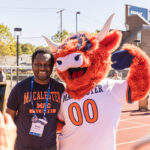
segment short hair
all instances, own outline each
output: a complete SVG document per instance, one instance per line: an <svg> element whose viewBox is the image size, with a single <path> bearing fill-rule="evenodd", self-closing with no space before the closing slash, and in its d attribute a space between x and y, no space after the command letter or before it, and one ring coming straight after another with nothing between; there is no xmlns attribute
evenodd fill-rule
<svg viewBox="0 0 150 150"><path fill-rule="evenodd" d="M115 74L118 74L118 71L115 71Z"/></svg>
<svg viewBox="0 0 150 150"><path fill-rule="evenodd" d="M32 64L33 64L35 57L36 59L37 54L49 54L51 57L50 61L51 63L51 69L53 69L54 63L54 56L50 50L46 48L37 48L33 54L32 55Z"/></svg>

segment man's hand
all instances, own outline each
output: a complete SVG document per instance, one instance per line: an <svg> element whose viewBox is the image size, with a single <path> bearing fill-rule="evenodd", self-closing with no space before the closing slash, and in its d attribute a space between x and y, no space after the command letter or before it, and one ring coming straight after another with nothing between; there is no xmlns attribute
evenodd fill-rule
<svg viewBox="0 0 150 150"><path fill-rule="evenodd" d="M14 150L14 147L17 133L16 132L16 127L10 115L5 113L4 116L1 112L0 115L0 150Z"/></svg>

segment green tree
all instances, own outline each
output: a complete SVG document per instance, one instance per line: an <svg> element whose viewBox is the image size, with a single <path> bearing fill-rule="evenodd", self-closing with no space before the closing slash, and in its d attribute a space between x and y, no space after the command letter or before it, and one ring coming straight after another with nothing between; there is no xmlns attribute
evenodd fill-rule
<svg viewBox="0 0 150 150"><path fill-rule="evenodd" d="M33 45L29 43L25 43L27 44L21 44L21 47L20 45L22 52L22 54L31 54L35 51L36 47Z"/></svg>
<svg viewBox="0 0 150 150"><path fill-rule="evenodd" d="M44 47L46 46L37 46L36 49L42 48L46 48L49 49L49 47L48 46Z"/></svg>
<svg viewBox="0 0 150 150"><path fill-rule="evenodd" d="M70 35L66 30L63 30L61 35L59 31L53 36L52 35L52 40L57 43L61 43L61 39L63 41L66 37Z"/></svg>
<svg viewBox="0 0 150 150"><path fill-rule="evenodd" d="M8 55L16 55L16 43L14 37L13 39L11 32L10 34L10 29L6 26L2 24L0 24L0 54L1 56Z"/></svg>

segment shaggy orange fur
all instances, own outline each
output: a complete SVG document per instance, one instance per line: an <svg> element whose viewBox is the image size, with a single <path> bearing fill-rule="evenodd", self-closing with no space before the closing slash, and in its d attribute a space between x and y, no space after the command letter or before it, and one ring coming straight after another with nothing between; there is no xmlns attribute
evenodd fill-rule
<svg viewBox="0 0 150 150"><path fill-rule="evenodd" d="M78 52L79 53L83 56L84 60L83 64L81 68L87 67L87 70L85 74L80 78L74 79L73 81L70 76L68 71L60 72L58 69L57 71L61 79L65 81L66 85L66 90L70 96L74 98L75 99L79 99L81 98L96 86L100 81L106 77L109 71L111 62L110 60L111 56L111 52L113 52L119 45L121 41L122 36L121 32L115 30L111 32L104 38L104 40L99 43L97 39L92 35L88 33L84 33L87 35L88 39L92 44L92 45L91 49L85 52L83 51L84 45L85 47L84 41L81 48L77 50L75 47L77 46L78 42L75 38L75 40L70 40L65 46L65 42L69 39L66 39L62 45L60 47L64 46L56 55L55 53L55 58L61 57L65 56L74 52Z"/></svg>
<svg viewBox="0 0 150 150"><path fill-rule="evenodd" d="M79 53L82 55L83 59L83 63L81 67L82 68L88 67L87 68L86 72L82 77L78 78L72 79L68 71L68 70L62 72L58 70L57 71L61 79L65 81L66 85L66 90L69 95L73 98L76 99L80 99L96 86L98 83L106 77L109 71L111 62L110 57L111 59L111 54L120 44L122 37L122 33L116 30L112 30L100 43L96 38L96 37L91 34L87 33L79 33L86 35L86 36L92 45L91 46L89 50L85 51L84 50L84 49L86 45L86 40L84 36L83 37L81 36L82 40L82 44L79 49L77 46L79 42L78 39L70 39L70 37L65 40L58 49L59 51L55 55L55 60L59 57L63 57L70 54L75 53ZM133 45L131 45L127 44L122 47L122 50L128 50L131 55L135 56L132 65L130 66L130 70L128 75L127 77L128 87L131 91L131 98L128 94L127 96L127 100L129 97L131 101L131 102L142 99L143 98L148 94L150 86L150 61L149 59L143 51Z"/></svg>
<svg viewBox="0 0 150 150"><path fill-rule="evenodd" d="M147 95L149 90L150 84L150 61L148 56L142 51L137 47L136 47L133 45L125 44L122 49L126 50L135 57L131 66L130 67L129 73L127 78L128 84L131 89L131 102L142 99L143 98Z"/></svg>

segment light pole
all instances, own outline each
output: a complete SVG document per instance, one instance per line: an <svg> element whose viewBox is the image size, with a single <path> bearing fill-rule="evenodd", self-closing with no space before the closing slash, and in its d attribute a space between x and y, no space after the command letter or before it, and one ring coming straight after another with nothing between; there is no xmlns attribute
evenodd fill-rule
<svg viewBox="0 0 150 150"><path fill-rule="evenodd" d="M78 21L77 23L78 19L77 21L77 15L81 13L80 12L76 12L76 34L78 31Z"/></svg>
<svg viewBox="0 0 150 150"><path fill-rule="evenodd" d="M62 12L65 10L63 9L55 13L60 13L60 41L62 41Z"/></svg>
<svg viewBox="0 0 150 150"><path fill-rule="evenodd" d="M17 55L17 61L16 59L17 65L17 84L19 80L19 67L18 69L19 65L19 37L21 34L22 28L14 28L15 35L17 36L17 44L16 45L17 49L16 47Z"/></svg>

